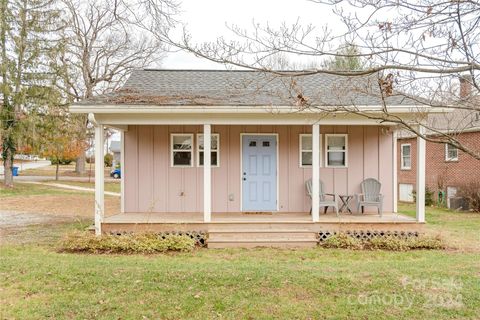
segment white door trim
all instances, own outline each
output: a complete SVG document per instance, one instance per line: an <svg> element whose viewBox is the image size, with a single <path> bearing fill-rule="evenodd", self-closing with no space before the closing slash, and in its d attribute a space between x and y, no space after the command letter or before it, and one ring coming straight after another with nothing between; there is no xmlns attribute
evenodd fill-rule
<svg viewBox="0 0 480 320"><path fill-rule="evenodd" d="M240 179L240 211L244 213L243 206L243 179L242 181L243 173L243 136L247 135L258 136L275 136L276 142L276 210L278 213L279 209L279 176L278 172L279 168L279 133L240 133L240 173L239 171Z"/></svg>

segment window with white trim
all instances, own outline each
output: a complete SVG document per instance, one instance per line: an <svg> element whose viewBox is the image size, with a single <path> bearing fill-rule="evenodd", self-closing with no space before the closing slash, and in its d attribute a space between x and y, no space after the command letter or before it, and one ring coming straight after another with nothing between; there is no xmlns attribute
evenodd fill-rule
<svg viewBox="0 0 480 320"><path fill-rule="evenodd" d="M312 138L312 134L300 134L299 137L299 163L300 167L310 167L312 166L313 158L312 145L313 147ZM321 157L321 144L322 138L320 134L320 149L320 166L322 162Z"/></svg>
<svg viewBox="0 0 480 320"><path fill-rule="evenodd" d="M458 161L458 148L452 145L447 143L446 145L445 143L445 160L448 161Z"/></svg>
<svg viewBox="0 0 480 320"><path fill-rule="evenodd" d="M193 134L171 134L171 165L174 167L189 167L193 166Z"/></svg>
<svg viewBox="0 0 480 320"><path fill-rule="evenodd" d="M401 169L404 170L410 170L411 168L411 144L402 144L401 147Z"/></svg>
<svg viewBox="0 0 480 320"><path fill-rule="evenodd" d="M219 167L220 160L219 155L220 141L219 134L211 134L211 166L214 167ZM202 134L197 134L197 166L203 166L204 162L204 135Z"/></svg>
<svg viewBox="0 0 480 320"><path fill-rule="evenodd" d="M348 145L348 138L347 134L327 134L325 141L325 167L347 167Z"/></svg>

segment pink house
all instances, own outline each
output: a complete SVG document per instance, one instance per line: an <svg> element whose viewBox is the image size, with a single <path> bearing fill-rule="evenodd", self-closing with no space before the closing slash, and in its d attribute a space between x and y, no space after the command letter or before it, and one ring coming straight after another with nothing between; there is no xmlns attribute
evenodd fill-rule
<svg viewBox="0 0 480 320"><path fill-rule="evenodd" d="M408 217L397 213L396 166L397 152L395 129L391 123L381 123L361 115L339 111L337 106L354 106L363 113L382 112L377 80L373 77L349 78L320 74L296 77L291 73L274 75L250 71L184 70L135 70L121 90L73 105L70 110L75 113L88 113L90 120L96 127L96 145L103 145L103 127L112 127L122 131L122 182L121 213L104 218L103 161L96 161L95 226L97 234L108 232L151 230L164 232L191 231L208 233L208 247L273 245L290 246L309 246L315 244L319 235L343 230L355 232L375 231L384 232L418 231L424 222L424 206L419 202L416 217ZM375 207L367 207L364 214L356 212L356 195L361 194L361 182L371 177L380 182L383 196L383 215L379 215ZM425 107L417 107L413 101L399 96L386 97L389 110L408 120L417 111L425 112ZM334 194L339 208L348 203L337 217L331 205L325 215L320 196L323 184L325 193ZM425 141L418 139L417 168L425 167ZM417 170L417 190L424 190L425 170ZM312 196L307 195L305 183L312 178ZM103 159L103 148L96 148L96 159Z"/></svg>

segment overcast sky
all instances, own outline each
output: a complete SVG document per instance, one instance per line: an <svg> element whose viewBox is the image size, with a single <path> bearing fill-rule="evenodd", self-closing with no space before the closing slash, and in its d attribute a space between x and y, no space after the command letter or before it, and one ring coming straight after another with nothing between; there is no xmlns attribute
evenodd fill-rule
<svg viewBox="0 0 480 320"><path fill-rule="evenodd" d="M251 29L254 21L263 25L267 23L271 26L279 26L282 22L293 23L299 18L303 25L310 23L319 27L326 24L332 28L338 20L332 12L332 8L322 6L307 0L244 0L240 1L226 0L182 0L182 12L179 19L185 23L195 42L214 41L217 37L222 36L229 38L231 34L225 24L234 24L247 29ZM183 52L177 52L168 54L162 62L162 68L181 69L215 69L224 68L220 65L203 59L197 58L191 54Z"/></svg>

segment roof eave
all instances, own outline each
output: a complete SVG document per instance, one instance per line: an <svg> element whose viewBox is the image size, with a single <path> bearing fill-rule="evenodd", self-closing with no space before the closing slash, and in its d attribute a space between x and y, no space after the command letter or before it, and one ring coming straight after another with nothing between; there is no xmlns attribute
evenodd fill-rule
<svg viewBox="0 0 480 320"><path fill-rule="evenodd" d="M295 106L245 106L241 105L215 106L185 105L143 105L133 104L129 105L125 104L120 105L116 104L90 104L75 104L70 107L70 112L75 113L157 113L161 114L176 113L189 113L193 114L206 113L214 114L219 113L223 114L228 113L302 113L309 114L326 112L330 110L339 113L345 113L350 111L341 109L346 106L316 106L303 108ZM447 113L453 111L453 108L442 107L395 105L387 106L388 113L409 113L413 112L424 113ZM354 107L356 111L367 112L383 112L383 106L377 105L363 105Z"/></svg>

